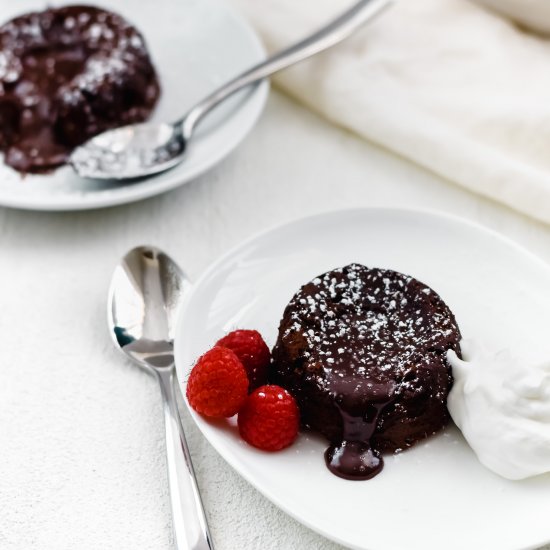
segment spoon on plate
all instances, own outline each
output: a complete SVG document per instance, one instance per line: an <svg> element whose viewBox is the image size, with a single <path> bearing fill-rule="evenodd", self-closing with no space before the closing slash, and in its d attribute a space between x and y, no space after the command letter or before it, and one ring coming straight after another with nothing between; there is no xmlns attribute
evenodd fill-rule
<svg viewBox="0 0 550 550"><path fill-rule="evenodd" d="M174 167L180 163L197 126L204 116L230 96L245 87L255 83L274 73L335 45L350 35L392 3L392 0L360 0L344 13L305 39L261 62L230 81L213 92L193 107L180 119L172 123L145 123L129 125L104 132L86 142L75 150L69 161L79 176L87 178L115 180L123 180L140 178L157 174Z"/></svg>
<svg viewBox="0 0 550 550"><path fill-rule="evenodd" d="M212 538L209 532L190 456L177 406L174 388L176 381L173 350L174 333L178 309L184 297L190 290L191 284L176 263L158 248L142 246L128 252L114 271L109 292L109 309L108 316L109 328L116 345L137 364L156 376L160 384L163 401L167 447L167 464L176 546L177 550L213 550Z"/></svg>

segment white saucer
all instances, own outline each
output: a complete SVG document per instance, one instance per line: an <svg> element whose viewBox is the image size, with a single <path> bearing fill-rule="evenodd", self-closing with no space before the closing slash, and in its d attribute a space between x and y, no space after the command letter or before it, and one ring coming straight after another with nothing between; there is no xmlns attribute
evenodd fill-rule
<svg viewBox="0 0 550 550"><path fill-rule="evenodd" d="M258 329L272 346L277 336L277 327L285 305L300 286L322 272L353 262L395 269L412 275L436 289L455 313L464 338L474 336L494 348L509 346L527 358L550 354L550 267L512 242L491 231L457 218L426 212L384 209L360 209L323 214L291 223L259 235L226 254L201 277L182 309L176 336L176 361L179 379L185 381L192 363L225 333L237 327ZM202 433L231 466L275 504L306 525L332 539L351 548L375 550L518 550L538 547L550 540L550 474L517 483L502 479L482 466L455 427L399 455L386 457L384 471L369 482L346 481L332 475L324 465L323 452L328 444L315 436L300 435L297 443L282 452L270 454L255 450L240 439L234 427L235 422L210 422L190 411Z"/></svg>
<svg viewBox="0 0 550 550"><path fill-rule="evenodd" d="M162 96L153 119L170 121L179 118L191 106L219 85L265 57L264 49L252 29L224 2L217 0L119 0L109 7L124 16L142 32L159 73L162 87ZM199 128L183 163L176 168L154 178L134 183L122 184L80 180L68 166L47 175L23 177L0 161L0 205L35 210L81 210L122 204L146 198L174 188L195 178L219 162L237 146L254 125L264 106L268 90L267 82L243 92L229 100L209 116ZM27 11L44 9L49 5L62 5L68 2L47 2L43 0L19 0L3 6L0 23ZM102 3L109 9L108 3Z"/></svg>

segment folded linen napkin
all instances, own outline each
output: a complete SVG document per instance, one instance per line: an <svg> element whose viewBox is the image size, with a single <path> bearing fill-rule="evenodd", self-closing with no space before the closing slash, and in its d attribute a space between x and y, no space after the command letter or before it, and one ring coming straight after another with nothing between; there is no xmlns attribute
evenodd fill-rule
<svg viewBox="0 0 550 550"><path fill-rule="evenodd" d="M523 32L507 20L467 0L400 0L373 23L331 50L278 74L275 79L276 85L335 123L347 128L471 190L499 201L538 219L550 223L550 41ZM349 0L232 0L257 29L270 52L282 48L311 31L350 5Z"/></svg>

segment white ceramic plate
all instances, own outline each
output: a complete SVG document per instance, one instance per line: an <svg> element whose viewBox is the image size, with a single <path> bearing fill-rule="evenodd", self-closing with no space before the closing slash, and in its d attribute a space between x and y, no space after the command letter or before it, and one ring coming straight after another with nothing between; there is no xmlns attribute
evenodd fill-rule
<svg viewBox="0 0 550 550"><path fill-rule="evenodd" d="M99 0L97 6L103 5L120 13L137 26L144 36L161 80L162 96L154 115L153 120L174 120L185 113L187 109L219 85L265 57L264 49L251 28L225 3L218 0L119 0L114 4ZM124 184L82 180L67 166L50 175L28 176L24 178L0 161L0 205L37 210L78 210L116 205L146 198L176 187L195 178L216 164L236 147L254 125L265 104L268 88L267 81L258 86L242 92L222 105L200 126L183 162L180 166L157 177L135 183ZM43 9L48 5L62 5L68 2L37 0L0 0L1 22L26 11Z"/></svg>
<svg viewBox="0 0 550 550"><path fill-rule="evenodd" d="M259 235L237 247L213 265L197 283L182 311L176 335L176 361L180 380L186 380L191 363L225 333L237 327L259 329L272 346L276 338L278 323L287 302L300 286L322 272L353 262L398 270L413 275L436 289L455 313L464 337L475 337L494 347L512 346L527 358L550 354L550 266L497 234L461 219L425 212L379 209L363 209L330 213L300 220ZM327 443L318 437L301 435L296 444L280 453L269 454L253 449L239 438L232 422L210 422L190 411L202 433L231 466L274 503L306 525L332 539L353 548L375 550L462 550L466 549L511 550L533 548L550 541L550 474L518 483L504 480L483 467L455 428L449 427L444 433L397 456L386 456L384 472L369 481L345 481L328 472L322 456Z"/></svg>

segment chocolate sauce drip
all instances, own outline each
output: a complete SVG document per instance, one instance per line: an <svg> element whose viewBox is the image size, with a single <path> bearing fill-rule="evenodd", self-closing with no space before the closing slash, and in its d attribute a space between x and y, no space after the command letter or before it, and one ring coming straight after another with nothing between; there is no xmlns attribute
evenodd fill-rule
<svg viewBox="0 0 550 550"><path fill-rule="evenodd" d="M74 148L95 135L111 128L145 120L150 114L159 96L160 89L142 37L137 30L116 14L89 6L69 6L20 16L0 27L0 151L5 151L5 163L22 172L45 173L65 163Z"/></svg>
<svg viewBox="0 0 550 550"><path fill-rule="evenodd" d="M395 386L392 382L382 382L371 378L359 379L354 375L358 367L350 350L338 354L338 364L327 373L328 388L335 397L335 403L342 418L342 440L332 444L325 452L325 461L330 471L340 477L352 480L362 480L369 479L379 473L383 467L383 460L378 451L372 448L371 439L375 431L380 414L384 408L393 401Z"/></svg>
<svg viewBox="0 0 550 550"><path fill-rule="evenodd" d="M380 411L391 401L369 405L366 414L362 416L353 416L340 409L343 425L343 439L339 443L331 445L325 452L325 459L327 466L331 472L340 477L352 480L364 480L369 479L379 473L383 467L383 459L377 451L372 449L370 441L375 430Z"/></svg>

